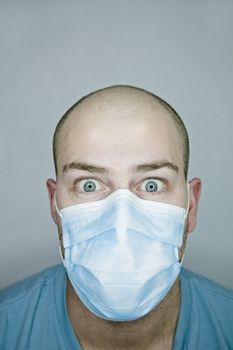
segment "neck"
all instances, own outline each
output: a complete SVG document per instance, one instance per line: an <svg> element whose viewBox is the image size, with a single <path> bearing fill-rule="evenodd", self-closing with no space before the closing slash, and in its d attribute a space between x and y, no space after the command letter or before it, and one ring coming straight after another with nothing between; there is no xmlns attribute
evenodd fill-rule
<svg viewBox="0 0 233 350"><path fill-rule="evenodd" d="M138 349L167 349L171 349L178 319L180 304L180 286L178 278L167 295L156 308L146 315L138 320L125 322L115 322L102 319L91 313L82 303L75 292L68 279L67 288L67 307L71 323L78 339L84 349L99 349L103 350L108 349L119 349L123 350Z"/></svg>

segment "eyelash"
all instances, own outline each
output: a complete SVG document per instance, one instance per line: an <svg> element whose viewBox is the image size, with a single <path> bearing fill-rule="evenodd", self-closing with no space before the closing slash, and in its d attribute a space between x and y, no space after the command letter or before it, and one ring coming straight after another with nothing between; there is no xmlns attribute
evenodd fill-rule
<svg viewBox="0 0 233 350"><path fill-rule="evenodd" d="M76 192L76 188L77 184L83 180L89 181L87 180L93 180L97 181L97 182L102 184L102 183L98 178L94 177L84 177L86 176L79 178L74 180L73 185L74 192L75 190ZM83 191L85 192L78 192L81 193L85 193L85 195L90 195L94 193L96 193L96 191L92 192L87 192Z"/></svg>
<svg viewBox="0 0 233 350"><path fill-rule="evenodd" d="M82 180L93 180L93 179L99 182L101 181L97 178L93 177L84 177L86 176L79 178L74 180L73 184L76 185L78 183Z"/></svg>
<svg viewBox="0 0 233 350"><path fill-rule="evenodd" d="M142 183L146 181L147 180L152 180L150 179L158 180L164 183L164 188L158 191L154 192L150 192L151 195L156 194L162 193L167 187L168 185L168 181L166 179L159 177L148 177L144 179L140 182L139 186L143 184ZM137 187L136 190L138 187L137 185Z"/></svg>

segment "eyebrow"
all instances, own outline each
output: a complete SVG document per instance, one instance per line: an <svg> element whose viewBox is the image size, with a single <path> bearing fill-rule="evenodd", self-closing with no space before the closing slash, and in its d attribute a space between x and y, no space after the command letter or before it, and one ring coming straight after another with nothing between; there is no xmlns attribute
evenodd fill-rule
<svg viewBox="0 0 233 350"><path fill-rule="evenodd" d="M104 174L109 172L106 168L98 166L85 163L76 162L72 162L69 164L67 164L63 166L63 172L67 172L69 170L80 170L87 171L93 173L99 173Z"/></svg>
<svg viewBox="0 0 233 350"><path fill-rule="evenodd" d="M136 169L139 172L145 171L156 170L162 168L167 167L175 171L176 172L180 171L179 170L178 166L175 164L165 160L159 160L161 161L157 161L150 163L142 164L137 166Z"/></svg>
<svg viewBox="0 0 233 350"><path fill-rule="evenodd" d="M69 170L80 170L87 171L93 173L108 174L109 170L106 168L99 166L86 163L76 162L72 162L69 164L67 164L63 166L63 172L67 172ZM133 167L136 172L142 172L161 169L166 167L171 169L176 172L180 171L179 170L178 166L175 164L165 160L159 160L161 161L157 161L150 163L141 164L135 167Z"/></svg>

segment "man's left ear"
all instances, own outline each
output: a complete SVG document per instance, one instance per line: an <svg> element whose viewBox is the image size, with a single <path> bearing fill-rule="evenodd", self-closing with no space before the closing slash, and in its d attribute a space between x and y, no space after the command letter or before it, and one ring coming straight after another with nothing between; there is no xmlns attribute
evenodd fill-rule
<svg viewBox="0 0 233 350"><path fill-rule="evenodd" d="M195 178L190 181L189 182L189 204L188 223L188 232L192 232L195 228L196 227L197 217L198 205L201 193L201 181L199 178Z"/></svg>

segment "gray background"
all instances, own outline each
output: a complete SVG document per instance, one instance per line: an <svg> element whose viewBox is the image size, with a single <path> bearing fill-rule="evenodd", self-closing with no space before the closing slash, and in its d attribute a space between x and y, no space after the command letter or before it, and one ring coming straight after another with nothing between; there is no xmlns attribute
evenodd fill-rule
<svg viewBox="0 0 233 350"><path fill-rule="evenodd" d="M203 189L198 226L195 232L190 235L185 261L185 266L206 275L233 289L233 237L232 210L233 180L232 147L233 67L233 1L151 1L147 0L37 1L0 1L0 33L1 37L0 68L1 166L1 207L0 282L2 287L60 261L58 251L56 228L50 217L45 180L54 176L51 147L52 134L58 120L68 107L83 95L97 88L116 83L134 84L150 90L168 100L183 117L190 134L191 146L191 163L189 177L200 176L203 181Z"/></svg>

